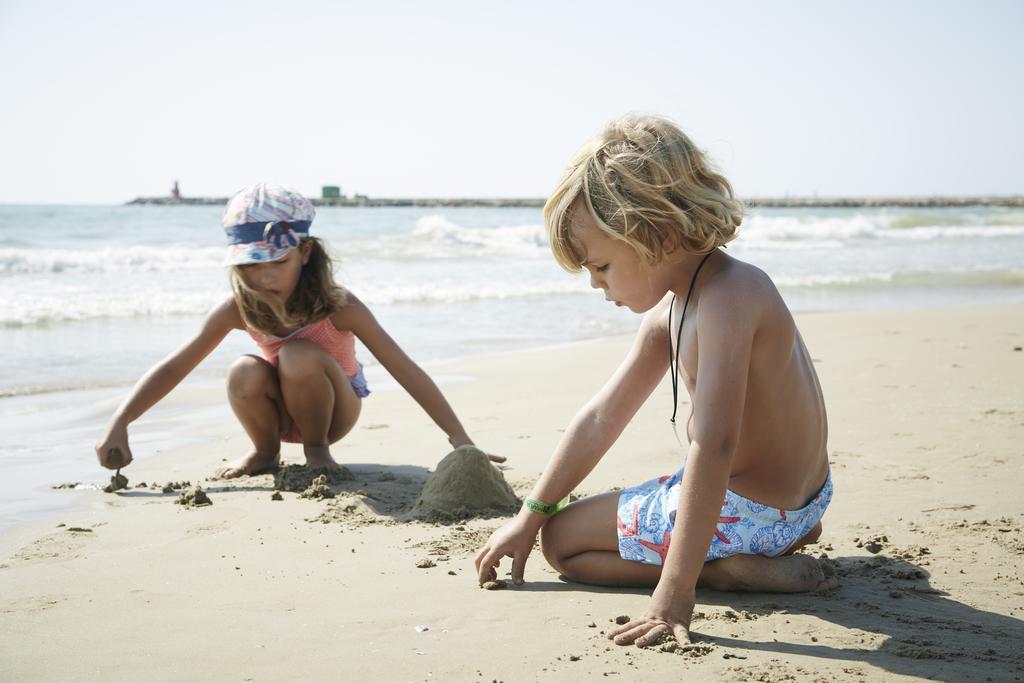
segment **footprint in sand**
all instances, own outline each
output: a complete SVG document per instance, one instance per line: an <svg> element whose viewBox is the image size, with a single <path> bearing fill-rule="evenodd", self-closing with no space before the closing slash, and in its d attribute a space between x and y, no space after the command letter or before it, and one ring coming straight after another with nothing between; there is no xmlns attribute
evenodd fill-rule
<svg viewBox="0 0 1024 683"><path fill-rule="evenodd" d="M41 595L37 596L16 597L7 604L0 612L4 614L23 614L29 612L39 612L47 610L68 599L63 596L56 596Z"/></svg>
<svg viewBox="0 0 1024 683"><path fill-rule="evenodd" d="M43 562L63 561L80 558L84 555L84 550L94 536L92 529L87 527L71 526L60 532L39 538L21 549L12 556L12 560L20 564Z"/></svg>

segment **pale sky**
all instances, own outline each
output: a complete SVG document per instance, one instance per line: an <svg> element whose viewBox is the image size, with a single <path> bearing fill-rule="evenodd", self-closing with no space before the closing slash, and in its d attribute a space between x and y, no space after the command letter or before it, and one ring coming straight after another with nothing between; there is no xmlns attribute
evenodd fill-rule
<svg viewBox="0 0 1024 683"><path fill-rule="evenodd" d="M608 120L627 112L659 113L675 119L717 162L741 196L812 195L1009 194L1024 193L1024 2L651 2L304 2L129 1L63 2L0 0L0 203L120 203L140 195L165 195L176 177L186 195L225 196L251 181L277 181L316 196L324 183L373 196L539 197L548 195L573 153Z"/></svg>

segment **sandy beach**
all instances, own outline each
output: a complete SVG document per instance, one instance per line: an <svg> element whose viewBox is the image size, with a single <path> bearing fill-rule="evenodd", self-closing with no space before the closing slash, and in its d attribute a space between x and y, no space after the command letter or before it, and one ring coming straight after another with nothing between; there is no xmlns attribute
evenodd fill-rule
<svg viewBox="0 0 1024 683"><path fill-rule="evenodd" d="M693 628L699 645L680 653L614 646L603 636L614 618L643 612L648 592L597 588L562 581L535 551L522 587L487 592L476 585L471 556L501 518L434 524L403 518L427 476L449 450L442 435L404 392L378 392L367 399L359 425L333 452L356 476L332 487L336 498L316 501L285 490L277 502L272 474L230 482L204 481L223 460L234 458L247 447L240 426L224 418L198 426L206 442L141 460L126 470L132 487L119 493L54 490L83 504L77 511L12 528L0 535L0 680L286 680L299 679L427 681L616 680L1021 680L1024 676L1024 501L1024 304L983 307L798 315L798 323L818 368L830 414L830 452L836 492L820 542L806 550L834 561L842 586L826 595L732 594L700 590ZM631 339L615 337L582 344L461 360L442 367L446 375L473 378L447 384L444 391L480 447L509 457L502 474L520 496L527 493L572 415L606 379L623 355ZM683 455L668 423L671 393L667 379L577 493L585 496L677 470ZM175 504L177 495L138 484L186 481L203 484L214 504L194 509ZM283 451L286 463L302 462L294 446ZM109 475L97 468L92 483L103 484Z"/></svg>

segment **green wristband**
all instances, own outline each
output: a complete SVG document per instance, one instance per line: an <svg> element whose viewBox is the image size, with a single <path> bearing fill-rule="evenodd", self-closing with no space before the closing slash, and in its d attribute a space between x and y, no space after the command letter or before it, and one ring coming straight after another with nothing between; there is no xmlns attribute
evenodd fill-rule
<svg viewBox="0 0 1024 683"><path fill-rule="evenodd" d="M554 515L568 505L569 501L568 495L560 501L554 504L544 503L535 499L529 498L524 498L524 506L530 510L537 513L547 515Z"/></svg>

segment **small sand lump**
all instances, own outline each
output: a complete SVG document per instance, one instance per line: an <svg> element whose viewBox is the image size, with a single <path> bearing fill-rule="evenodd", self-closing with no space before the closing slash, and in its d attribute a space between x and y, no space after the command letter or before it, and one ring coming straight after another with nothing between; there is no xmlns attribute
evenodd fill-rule
<svg viewBox="0 0 1024 683"><path fill-rule="evenodd" d="M118 472L110 478L110 484L104 487L103 491L109 493L126 488L128 484L128 478Z"/></svg>
<svg viewBox="0 0 1024 683"><path fill-rule="evenodd" d="M500 471L492 465L484 452L472 446L462 446L446 455L427 479L422 492L412 509L411 517L435 521L450 521L473 517L491 517L515 512L518 508L518 499Z"/></svg>
<svg viewBox="0 0 1024 683"><path fill-rule="evenodd" d="M328 486L328 479L326 475L320 474L313 479L307 489L300 493L300 498L323 500L322 499L334 498L335 494Z"/></svg>
<svg viewBox="0 0 1024 683"><path fill-rule="evenodd" d="M429 559L421 559L416 563L416 567L422 569L431 568L436 566L435 562Z"/></svg>
<svg viewBox="0 0 1024 683"><path fill-rule="evenodd" d="M204 490L198 484L195 487L182 491L178 498L175 502L186 507L199 507L212 505L212 502Z"/></svg>
<svg viewBox="0 0 1024 683"><path fill-rule="evenodd" d="M480 585L482 589L489 590L496 590L505 589L507 586L507 582L504 580L498 579L500 580L487 581Z"/></svg>

